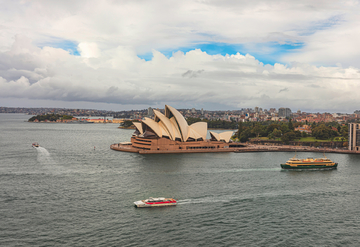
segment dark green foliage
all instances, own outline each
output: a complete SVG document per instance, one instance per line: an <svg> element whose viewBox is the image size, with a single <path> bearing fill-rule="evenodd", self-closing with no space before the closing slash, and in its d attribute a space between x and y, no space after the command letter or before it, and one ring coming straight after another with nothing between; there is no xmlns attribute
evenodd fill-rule
<svg viewBox="0 0 360 247"><path fill-rule="evenodd" d="M281 137L282 133L282 132L279 128L279 131L276 127L271 134L272 135L274 139Z"/></svg>
<svg viewBox="0 0 360 247"><path fill-rule="evenodd" d="M339 134L341 137L345 139L348 138L348 130L349 132L348 128L348 125L345 125L341 126Z"/></svg>
<svg viewBox="0 0 360 247"><path fill-rule="evenodd" d="M313 136L317 139L325 140L329 139L333 140L335 137L340 136L345 139L347 138L348 134L348 125L340 125L336 122L322 123L311 123L312 129L312 134L307 134L306 132L294 131L294 128L303 125L303 123L297 122L292 122L290 118L288 122L269 121L259 122L231 122L220 120L202 120L199 118L188 118L187 121L190 126L193 123L202 121L208 123L208 128L229 129L237 129L232 139L239 139L239 141L244 142L248 141L249 138L260 137L267 137L270 139L277 139L281 137L281 140L285 143L304 137ZM335 127L338 131L332 129L331 127Z"/></svg>
<svg viewBox="0 0 360 247"><path fill-rule="evenodd" d="M238 127L237 137L240 141L240 136L243 130L243 122L239 122Z"/></svg>
<svg viewBox="0 0 360 247"><path fill-rule="evenodd" d="M291 141L295 140L296 136L295 132L293 131L289 132L288 132L282 135L281 138L282 142L286 142L284 143L288 144L290 140Z"/></svg>
<svg viewBox="0 0 360 247"><path fill-rule="evenodd" d="M41 122L42 121L48 120L49 121L55 121L59 119L72 119L73 117L74 116L67 115L51 114L48 114L44 115L39 115L31 117L28 121L31 122L35 121L36 119Z"/></svg>
<svg viewBox="0 0 360 247"><path fill-rule="evenodd" d="M316 138L316 139L320 139L324 140L326 139L330 139L338 135L338 132L334 130L332 130L331 126L326 126L325 124L321 124L313 129L312 130L312 136Z"/></svg>
<svg viewBox="0 0 360 247"><path fill-rule="evenodd" d="M126 127L131 127L133 124L133 122L140 122L137 120L132 121L130 120L125 120L124 122L120 123L120 126L123 127L128 128Z"/></svg>
<svg viewBox="0 0 360 247"><path fill-rule="evenodd" d="M203 120L199 118L194 118L190 117L186 119L188 124L189 125L190 125L197 122L208 122L208 120L206 119Z"/></svg>
<svg viewBox="0 0 360 247"><path fill-rule="evenodd" d="M254 126L251 131L251 133L255 134L257 138L258 136L259 138L259 135L263 132L264 132L265 127L257 123L258 124L254 124Z"/></svg>
<svg viewBox="0 0 360 247"><path fill-rule="evenodd" d="M247 127L242 131L242 133L240 135L240 139L238 139L242 142L245 142L249 140L249 138L254 137L254 135L255 134L251 133L251 128Z"/></svg>
<svg viewBox="0 0 360 247"><path fill-rule="evenodd" d="M277 123L273 123L267 126L267 133L269 134L273 132L275 130L273 129L278 129L278 131L281 127L281 125Z"/></svg>
<svg viewBox="0 0 360 247"><path fill-rule="evenodd" d="M68 115L64 115L63 114L62 119L71 119L74 117L69 115Z"/></svg>
<svg viewBox="0 0 360 247"><path fill-rule="evenodd" d="M220 120L202 120L199 118L186 118L188 125L190 125L197 122L207 122L208 124L208 128L213 129L237 129L238 123L234 121L228 122L230 121Z"/></svg>
<svg viewBox="0 0 360 247"><path fill-rule="evenodd" d="M293 131L294 129L293 124L291 118L289 120L288 127L290 131Z"/></svg>

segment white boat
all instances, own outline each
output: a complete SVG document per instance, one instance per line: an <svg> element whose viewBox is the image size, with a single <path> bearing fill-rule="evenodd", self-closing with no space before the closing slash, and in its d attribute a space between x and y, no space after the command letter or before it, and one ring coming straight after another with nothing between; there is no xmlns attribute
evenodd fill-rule
<svg viewBox="0 0 360 247"><path fill-rule="evenodd" d="M134 202L136 208L137 207L156 207L169 206L173 206L177 205L177 203L175 199L171 198L166 198L162 197L156 198L151 197L148 199L142 200Z"/></svg>

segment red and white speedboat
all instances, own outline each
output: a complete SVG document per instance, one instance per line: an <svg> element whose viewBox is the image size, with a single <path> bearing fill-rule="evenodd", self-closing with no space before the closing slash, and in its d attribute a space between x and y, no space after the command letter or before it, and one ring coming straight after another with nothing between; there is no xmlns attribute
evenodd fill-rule
<svg viewBox="0 0 360 247"><path fill-rule="evenodd" d="M32 143L32 147L37 148L39 147L39 144L37 142L33 142L35 143Z"/></svg>
<svg viewBox="0 0 360 247"><path fill-rule="evenodd" d="M137 207L156 207L169 206L173 206L177 205L177 203L175 199L171 198L163 198L165 197L154 198L150 197L149 199L142 200L134 202L136 208Z"/></svg>

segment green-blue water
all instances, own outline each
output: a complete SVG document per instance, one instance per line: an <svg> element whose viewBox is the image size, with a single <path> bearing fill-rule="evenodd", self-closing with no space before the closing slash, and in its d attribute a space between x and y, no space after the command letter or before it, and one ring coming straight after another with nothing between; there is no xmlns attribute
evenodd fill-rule
<svg viewBox="0 0 360 247"><path fill-rule="evenodd" d="M133 131L117 129L117 124L49 124L24 122L30 116L10 114L0 114L0 246L215 246L360 246L359 218L360 214L360 155L326 154L329 158L339 163L338 169L329 171L282 171L279 166L295 154L292 153L231 153L160 155L143 155L113 151L109 148L110 144L122 141L129 141ZM152 196L174 197L179 202L176 207L141 209L133 208L133 202ZM299 153L298 157L319 157L319 153ZM32 142L39 142L42 148L36 149L31 147Z"/></svg>

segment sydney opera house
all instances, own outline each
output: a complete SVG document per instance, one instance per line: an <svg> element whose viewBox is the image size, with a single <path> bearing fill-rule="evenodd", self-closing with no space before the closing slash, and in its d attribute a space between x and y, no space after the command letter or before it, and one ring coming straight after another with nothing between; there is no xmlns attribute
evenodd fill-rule
<svg viewBox="0 0 360 247"><path fill-rule="evenodd" d="M159 111L154 110L155 119L146 118L140 122L133 122L136 129L131 138L131 142L125 142L113 144L109 147L114 150L129 152L135 152L144 154L149 153L188 153L211 152L231 152L235 150L235 148L243 146L239 144L232 143L230 139L234 131L229 131L221 133L209 132L211 137L210 139L206 139L207 135L207 122L199 122L189 125L181 113L171 106L165 105L165 115Z"/></svg>

